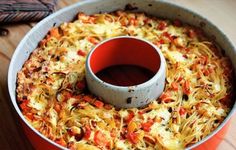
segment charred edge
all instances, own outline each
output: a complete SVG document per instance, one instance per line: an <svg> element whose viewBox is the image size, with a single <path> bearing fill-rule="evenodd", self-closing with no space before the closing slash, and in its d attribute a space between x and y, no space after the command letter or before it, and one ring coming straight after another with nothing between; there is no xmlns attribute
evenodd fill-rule
<svg viewBox="0 0 236 150"><path fill-rule="evenodd" d="M33 69L33 72L39 72L42 68L43 67L40 67Z"/></svg>
<svg viewBox="0 0 236 150"><path fill-rule="evenodd" d="M154 6L152 4L148 4L149 8L150 7Z"/></svg>
<svg viewBox="0 0 236 150"><path fill-rule="evenodd" d="M126 101L128 105L129 104L132 102L132 97L128 97Z"/></svg>
<svg viewBox="0 0 236 150"><path fill-rule="evenodd" d="M128 11L137 10L139 8L137 7L136 7L130 4L128 4L126 5L124 10Z"/></svg>
<svg viewBox="0 0 236 150"><path fill-rule="evenodd" d="M173 111L171 107L168 109L169 114L170 113Z"/></svg>
<svg viewBox="0 0 236 150"><path fill-rule="evenodd" d="M186 102L188 99L188 95L184 94L183 97L183 98Z"/></svg>
<svg viewBox="0 0 236 150"><path fill-rule="evenodd" d="M80 131L82 131L80 133L75 135L76 142L77 141L83 140L81 139L83 138L85 133L83 129L83 128L80 127Z"/></svg>

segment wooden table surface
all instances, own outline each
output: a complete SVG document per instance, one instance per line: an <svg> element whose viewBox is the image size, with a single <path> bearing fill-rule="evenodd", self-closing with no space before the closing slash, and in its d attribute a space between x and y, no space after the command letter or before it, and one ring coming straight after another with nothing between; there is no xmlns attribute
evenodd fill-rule
<svg viewBox="0 0 236 150"><path fill-rule="evenodd" d="M24 36L36 23L17 23L0 26L8 29L10 33L6 36L0 36L0 150L31 150L33 149L31 145L24 134L21 130L21 127L16 119L17 115L10 101L10 98L8 94L7 83L7 77L8 67L13 53L16 47L21 40ZM179 0L169 0L178 4L184 6L193 10L206 17L223 30L226 34L233 42L236 46L236 0L213 0L209 1L203 0ZM226 136L223 140L217 150L236 150L236 115L232 119L231 125L228 132ZM59 0L57 10L71 4L78 2L80 0Z"/></svg>

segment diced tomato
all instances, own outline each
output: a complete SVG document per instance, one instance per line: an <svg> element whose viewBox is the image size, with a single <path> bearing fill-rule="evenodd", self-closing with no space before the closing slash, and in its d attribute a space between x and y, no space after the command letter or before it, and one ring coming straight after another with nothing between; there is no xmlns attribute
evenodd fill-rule
<svg viewBox="0 0 236 150"><path fill-rule="evenodd" d="M67 91L66 91L62 94L64 94L64 101L66 101L72 97L72 93L71 93Z"/></svg>
<svg viewBox="0 0 236 150"><path fill-rule="evenodd" d="M200 78L201 76L200 72L197 72L197 76L195 77Z"/></svg>
<svg viewBox="0 0 236 150"><path fill-rule="evenodd" d="M92 16L90 16L88 20L90 24L91 23L95 23L96 22L96 18Z"/></svg>
<svg viewBox="0 0 236 150"><path fill-rule="evenodd" d="M134 18L130 18L129 23L131 25L137 26L138 25L138 21Z"/></svg>
<svg viewBox="0 0 236 150"><path fill-rule="evenodd" d="M134 112L132 110L127 117L126 120L126 122L130 122L133 118L134 116Z"/></svg>
<svg viewBox="0 0 236 150"><path fill-rule="evenodd" d="M92 99L91 97L86 95L86 96L83 97L83 99L87 102L91 103L93 101L93 97Z"/></svg>
<svg viewBox="0 0 236 150"><path fill-rule="evenodd" d="M176 19L175 19L173 23L174 25L178 27L182 26L182 22L180 20Z"/></svg>
<svg viewBox="0 0 236 150"><path fill-rule="evenodd" d="M162 35L169 39L171 41L175 40L174 39L168 32L164 32Z"/></svg>
<svg viewBox="0 0 236 150"><path fill-rule="evenodd" d="M67 88L71 89L72 88L72 84L70 82L68 85L67 83Z"/></svg>
<svg viewBox="0 0 236 150"><path fill-rule="evenodd" d="M134 133L130 132L132 133L127 133L127 139L133 144L137 144L139 140L138 138L138 134L136 133Z"/></svg>
<svg viewBox="0 0 236 150"><path fill-rule="evenodd" d="M89 139L91 134L91 130L89 126L87 125L86 124L85 129L84 137L87 141Z"/></svg>
<svg viewBox="0 0 236 150"><path fill-rule="evenodd" d="M139 111L138 112L139 115L143 115L145 112L141 110Z"/></svg>
<svg viewBox="0 0 236 150"><path fill-rule="evenodd" d="M50 31L50 36L57 38L61 37L60 36L58 28L52 28Z"/></svg>
<svg viewBox="0 0 236 150"><path fill-rule="evenodd" d="M170 37L170 34L168 32L165 32L161 34L166 37Z"/></svg>
<svg viewBox="0 0 236 150"><path fill-rule="evenodd" d="M182 116L186 114L186 110L182 107L180 107L179 112L180 115Z"/></svg>
<svg viewBox="0 0 236 150"><path fill-rule="evenodd" d="M58 114L61 110L61 108L60 104L56 104L55 103L54 108Z"/></svg>
<svg viewBox="0 0 236 150"><path fill-rule="evenodd" d="M23 103L20 104L20 108L24 111L26 111L30 110L30 107L28 107L29 100L25 100L21 102Z"/></svg>
<svg viewBox="0 0 236 150"><path fill-rule="evenodd" d="M181 77L178 77L177 82L178 82L182 81L183 77L179 76Z"/></svg>
<svg viewBox="0 0 236 150"><path fill-rule="evenodd" d="M85 52L82 50L78 50L77 53L79 56L86 56L86 52Z"/></svg>
<svg viewBox="0 0 236 150"><path fill-rule="evenodd" d="M88 41L95 45L98 44L98 40L96 38L92 37L88 37Z"/></svg>
<svg viewBox="0 0 236 150"><path fill-rule="evenodd" d="M25 114L28 119L33 120L34 120L34 114L32 113L27 113Z"/></svg>
<svg viewBox="0 0 236 150"><path fill-rule="evenodd" d="M206 76L207 76L211 73L210 72L207 68L203 68L205 69L202 69L203 74Z"/></svg>
<svg viewBox="0 0 236 150"><path fill-rule="evenodd" d="M98 108L102 108L104 105L104 103L98 100L95 100L94 105Z"/></svg>
<svg viewBox="0 0 236 150"><path fill-rule="evenodd" d="M100 131L96 131L94 137L94 141L95 145L106 146L109 142L107 139L105 134Z"/></svg>
<svg viewBox="0 0 236 150"><path fill-rule="evenodd" d="M171 95L169 92L163 92L161 96L159 97L162 101L166 102L170 102L172 100Z"/></svg>
<svg viewBox="0 0 236 150"><path fill-rule="evenodd" d="M208 62L208 57L206 56L201 56L199 57L199 61L202 65L206 65Z"/></svg>
<svg viewBox="0 0 236 150"><path fill-rule="evenodd" d="M186 80L183 85L183 93L187 95L191 94L190 93L190 82L187 80Z"/></svg>
<svg viewBox="0 0 236 150"><path fill-rule="evenodd" d="M162 30L163 30L167 27L167 23L164 21L160 21L157 27L157 29Z"/></svg>
<svg viewBox="0 0 236 150"><path fill-rule="evenodd" d="M67 129L67 133L71 136L74 136L75 135L74 131L73 133L71 129Z"/></svg>
<svg viewBox="0 0 236 150"><path fill-rule="evenodd" d="M113 128L110 133L110 136L114 138L115 137L117 137L117 134L114 128Z"/></svg>
<svg viewBox="0 0 236 150"><path fill-rule="evenodd" d="M160 39L159 42L160 44L164 44L164 40L162 39Z"/></svg>
<svg viewBox="0 0 236 150"><path fill-rule="evenodd" d="M193 30L195 29L189 29L187 34L189 34L187 35L191 38L195 38L197 35L195 31Z"/></svg>
<svg viewBox="0 0 236 150"><path fill-rule="evenodd" d="M174 91L178 91L178 83L177 82L173 82L172 81L171 86Z"/></svg>
<svg viewBox="0 0 236 150"><path fill-rule="evenodd" d="M151 127L154 123L155 122L151 119L146 122L147 123L142 123L141 125L143 130L147 132L149 132L151 128Z"/></svg>
<svg viewBox="0 0 236 150"><path fill-rule="evenodd" d="M165 43L163 39L159 39L161 40L157 40L152 43L156 45L159 46L160 46L160 45Z"/></svg>
<svg viewBox="0 0 236 150"><path fill-rule="evenodd" d="M104 106L105 109L110 110L112 109L112 105L106 104Z"/></svg>
<svg viewBox="0 0 236 150"><path fill-rule="evenodd" d="M150 23L151 19L147 18L146 17L143 21L145 25L146 24Z"/></svg>
<svg viewBox="0 0 236 150"><path fill-rule="evenodd" d="M122 19L121 18L120 23L122 26L127 26L129 22L127 19Z"/></svg>
<svg viewBox="0 0 236 150"><path fill-rule="evenodd" d="M78 82L77 81L76 87L77 85L77 88L82 90L85 89L86 85L85 81L83 80Z"/></svg>
<svg viewBox="0 0 236 150"><path fill-rule="evenodd" d="M198 65L197 63L193 63L190 67L191 70L196 70Z"/></svg>

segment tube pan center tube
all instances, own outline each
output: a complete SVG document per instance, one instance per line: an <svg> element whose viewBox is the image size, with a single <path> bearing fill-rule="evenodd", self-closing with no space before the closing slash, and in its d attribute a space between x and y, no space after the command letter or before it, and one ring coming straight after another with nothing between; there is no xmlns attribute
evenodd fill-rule
<svg viewBox="0 0 236 150"><path fill-rule="evenodd" d="M146 105L160 96L164 89L165 81L165 74L166 70L165 65L165 59L160 49L151 43L143 39L133 37L125 36L121 36L119 37L111 38L104 41L97 45L89 54L86 61L86 77L88 88L90 92L101 98L106 102L111 104L119 108L141 107ZM110 74L114 74L116 82L109 82L109 80L103 80L96 74L109 67L113 67L110 72ZM117 66L129 66L129 71L122 72L122 71L116 75L112 70L117 71L113 68ZM132 67L139 68L144 68L138 70L145 76L146 73L146 79L142 79L138 73L133 72L133 74L129 72L133 70ZM130 82L121 78L125 76L125 72L129 75ZM131 81L139 78L142 82L135 82L139 84L131 83Z"/></svg>

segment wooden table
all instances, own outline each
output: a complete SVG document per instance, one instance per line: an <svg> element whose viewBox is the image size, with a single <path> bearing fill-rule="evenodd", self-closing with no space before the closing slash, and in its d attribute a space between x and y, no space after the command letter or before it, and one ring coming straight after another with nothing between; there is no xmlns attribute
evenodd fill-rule
<svg viewBox="0 0 236 150"><path fill-rule="evenodd" d="M16 47L21 40L24 36L36 23L13 23L15 24L4 25L3 27L8 29L10 31L9 35L0 38L0 149L3 150L29 150L33 149L31 145L22 131L18 121L17 120L17 115L10 101L10 98L8 94L7 83L7 77L8 67L13 53ZM182 0L177 3L189 8L208 18L215 24L223 30L226 34L233 42L236 46L236 15L236 0L213 0L209 1L201 0L196 0L192 1L186 0ZM218 149L221 150L232 150L236 149L236 116L234 116L229 130L226 136L220 145ZM63 0L59 0L58 6L57 10L61 8L79 1L80 0L69 0L71 1ZM173 2L177 2L177 0L169 0Z"/></svg>

